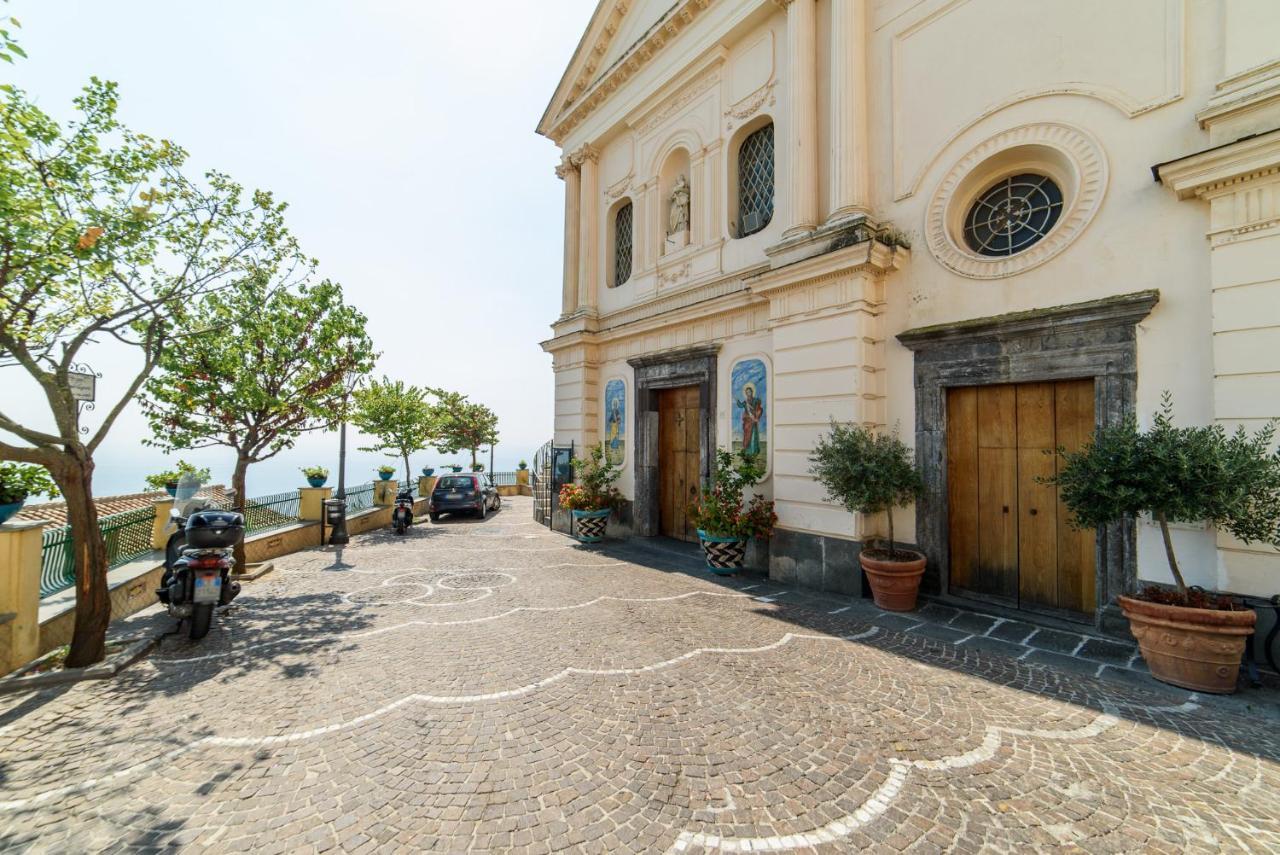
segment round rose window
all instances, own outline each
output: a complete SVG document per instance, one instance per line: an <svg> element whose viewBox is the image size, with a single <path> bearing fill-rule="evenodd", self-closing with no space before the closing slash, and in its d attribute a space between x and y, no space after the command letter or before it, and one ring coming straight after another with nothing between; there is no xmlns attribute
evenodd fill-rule
<svg viewBox="0 0 1280 855"><path fill-rule="evenodd" d="M962 235L969 249L983 256L1008 256L1023 251L1039 241L1050 232L1060 217L1063 207L1063 193L1057 184L1045 175L1026 173L1004 178L980 194L973 202L965 218Z"/></svg>

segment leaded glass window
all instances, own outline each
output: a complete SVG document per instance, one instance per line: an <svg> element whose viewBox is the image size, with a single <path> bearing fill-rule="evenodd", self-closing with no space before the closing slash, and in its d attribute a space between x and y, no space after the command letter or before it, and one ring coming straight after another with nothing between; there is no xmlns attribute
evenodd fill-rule
<svg viewBox="0 0 1280 855"><path fill-rule="evenodd" d="M613 288L619 286L629 280L632 270L633 240L633 205L628 201L617 212L615 216L615 246Z"/></svg>
<svg viewBox="0 0 1280 855"><path fill-rule="evenodd" d="M738 237L745 237L764 229L771 221L774 205L774 124L769 124L752 133L743 140L738 153L738 185L739 221Z"/></svg>
<svg viewBox="0 0 1280 855"><path fill-rule="evenodd" d="M1047 176L1031 173L1024 173L1003 179L982 193L973 203L966 216L963 233L966 245L976 253L986 256L1008 256L1023 251L1040 240L1052 230L1062 212L1063 194L1057 184Z"/></svg>

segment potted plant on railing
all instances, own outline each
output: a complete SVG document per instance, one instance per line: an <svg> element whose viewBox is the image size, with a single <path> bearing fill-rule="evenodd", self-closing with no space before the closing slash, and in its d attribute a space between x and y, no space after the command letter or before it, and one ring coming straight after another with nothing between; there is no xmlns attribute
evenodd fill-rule
<svg viewBox="0 0 1280 855"><path fill-rule="evenodd" d="M178 482L185 476L189 476L189 480L193 480L203 484L210 480L210 470L206 468L200 468L180 459L173 470L168 470L144 477L145 482L150 489L158 491L163 490L171 496L176 496Z"/></svg>
<svg viewBox="0 0 1280 855"><path fill-rule="evenodd" d="M731 575L744 567L747 542L752 538L768 538L777 520L773 503L757 493L744 505L744 493L761 480L765 471L754 456L719 449L716 453L716 468L713 486L700 491L697 498L689 507L690 520L695 525L708 569L719 575Z"/></svg>
<svg viewBox="0 0 1280 855"><path fill-rule="evenodd" d="M1188 586L1175 556L1169 523L1205 521L1246 543L1265 542L1280 546L1280 449L1272 449L1277 424L1271 422L1251 437L1240 427L1230 435L1219 425L1180 428L1173 424L1171 396L1167 393L1149 431L1140 431L1135 420L1097 430L1092 441L1078 452L1062 452L1058 474L1046 482L1056 484L1076 526L1091 528L1148 512L1159 526L1175 589L1150 585L1134 595L1117 597L1147 664L1157 680L1211 694L1235 691L1242 653L1255 624L1256 613L1225 596Z"/></svg>
<svg viewBox="0 0 1280 855"><path fill-rule="evenodd" d="M603 442L592 447L585 459L577 458L573 460L574 481L562 486L559 496L560 507L570 510L575 523L575 537L582 543L597 543L603 541L609 516L622 502L622 495L613 485L620 473L620 468L608 460Z"/></svg>
<svg viewBox="0 0 1280 855"><path fill-rule="evenodd" d="M316 488L323 487L326 482L329 475L329 471L326 467L320 466L303 467L301 470L311 487Z"/></svg>
<svg viewBox="0 0 1280 855"><path fill-rule="evenodd" d="M483 464L477 463L472 463L471 466L471 471L476 473L483 472L485 468Z"/></svg>
<svg viewBox="0 0 1280 855"><path fill-rule="evenodd" d="M445 468L450 470L455 473L462 472L462 465L455 463L450 464L446 464Z"/></svg>
<svg viewBox="0 0 1280 855"><path fill-rule="evenodd" d="M527 461L521 459L518 464L518 470L523 471L528 469L528 465Z"/></svg>
<svg viewBox="0 0 1280 855"><path fill-rule="evenodd" d="M421 471L424 477L429 477L433 476L435 471L434 467L424 466Z"/></svg>
<svg viewBox="0 0 1280 855"><path fill-rule="evenodd" d="M377 469L378 474L381 479L385 481L390 480L394 475L396 471L395 467L388 464L384 464Z"/></svg>
<svg viewBox="0 0 1280 855"><path fill-rule="evenodd" d="M926 564L926 557L918 551L898 548L893 527L893 510L913 502L924 486L912 453L895 433L880 433L858 425L843 425L832 420L830 434L821 437L810 456L811 472L826 489L828 499L838 502L849 512L867 514L886 513L888 537L886 545L865 546L859 553L859 562L868 580L876 606L889 611L909 611L915 608L919 588Z"/></svg>
<svg viewBox="0 0 1280 855"><path fill-rule="evenodd" d="M27 498L32 495L44 495L50 498L57 498L60 494L52 478L43 466L6 462L0 464L0 525L21 510Z"/></svg>

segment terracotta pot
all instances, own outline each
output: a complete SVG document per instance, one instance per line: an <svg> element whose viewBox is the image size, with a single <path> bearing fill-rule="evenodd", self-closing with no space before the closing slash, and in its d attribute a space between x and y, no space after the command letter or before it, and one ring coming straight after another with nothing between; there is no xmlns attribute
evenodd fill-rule
<svg viewBox="0 0 1280 855"><path fill-rule="evenodd" d="M878 560L867 556L865 551L859 553L859 561L869 581L875 603L879 608L890 611L910 611L915 608L919 586L926 566L926 559L923 554L912 552L917 558L913 560L903 561Z"/></svg>
<svg viewBox="0 0 1280 855"><path fill-rule="evenodd" d="M1227 694L1235 692L1244 647L1254 630L1257 615L1253 610L1229 611L1192 608L1161 604L1120 596L1118 600L1152 675L1163 682L1201 692Z"/></svg>

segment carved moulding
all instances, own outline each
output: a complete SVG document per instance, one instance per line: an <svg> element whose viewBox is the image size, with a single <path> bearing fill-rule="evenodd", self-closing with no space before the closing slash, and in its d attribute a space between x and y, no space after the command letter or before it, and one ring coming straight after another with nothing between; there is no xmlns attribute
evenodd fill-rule
<svg viewBox="0 0 1280 855"><path fill-rule="evenodd" d="M732 105L723 112L726 119L726 130L731 131L739 124L748 120L759 112L766 104L770 107L776 106L775 88L777 80L771 80L759 88Z"/></svg>
<svg viewBox="0 0 1280 855"><path fill-rule="evenodd" d="M1104 151L1096 139L1081 129L1057 123L1038 123L1018 126L986 139L961 158L941 180L926 210L925 238L932 255L945 267L962 276L977 279L1001 278L1021 273L1045 263L1068 247L1086 228L1100 208L1110 177ZM1027 171L1051 174L1064 192L1064 210L1051 233L1022 252L1010 256L992 257L980 255L966 248L960 235L960 226L969 205L978 194L1005 176Z"/></svg>

